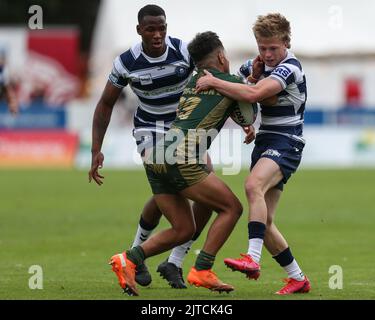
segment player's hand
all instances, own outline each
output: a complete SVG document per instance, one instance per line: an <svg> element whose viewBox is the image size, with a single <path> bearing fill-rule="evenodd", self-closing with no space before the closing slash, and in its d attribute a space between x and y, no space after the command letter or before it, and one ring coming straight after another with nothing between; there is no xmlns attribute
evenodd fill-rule
<svg viewBox="0 0 375 320"><path fill-rule="evenodd" d="M261 77L264 71L264 63L260 55L259 55L253 60L252 65L252 74L253 78L258 79Z"/></svg>
<svg viewBox="0 0 375 320"><path fill-rule="evenodd" d="M202 91L207 90L213 87L213 83L215 79L211 73L206 70L203 70L204 74L204 76L201 76L197 81L196 86L195 88L197 93L201 92Z"/></svg>
<svg viewBox="0 0 375 320"><path fill-rule="evenodd" d="M94 153L92 156L92 160L91 169L88 174L89 176L89 181L91 184L92 178L99 186L103 184L103 183L102 179L104 179L104 176L100 175L98 171L100 169L103 167L104 157L103 153L101 152L97 152L99 153Z"/></svg>
<svg viewBox="0 0 375 320"><path fill-rule="evenodd" d="M247 126L243 127L244 132L245 130L246 136L244 142L246 144L250 144L255 138L255 130L253 126L251 125L252 126Z"/></svg>

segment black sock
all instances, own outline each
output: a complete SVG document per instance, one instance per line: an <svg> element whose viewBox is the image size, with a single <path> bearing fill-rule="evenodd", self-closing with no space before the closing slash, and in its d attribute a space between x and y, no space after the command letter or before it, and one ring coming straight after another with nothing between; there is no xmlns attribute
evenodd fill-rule
<svg viewBox="0 0 375 320"><path fill-rule="evenodd" d="M289 247L277 255L273 257L279 264L282 267L284 267L288 265L293 262L294 258Z"/></svg>
<svg viewBox="0 0 375 320"><path fill-rule="evenodd" d="M151 231L156 228L158 224L154 225L152 225L145 221L141 215L139 222L139 225L144 229L148 231Z"/></svg>
<svg viewBox="0 0 375 320"><path fill-rule="evenodd" d="M250 221L248 224L248 231L249 239L255 238L259 238L263 240L266 228L266 226L264 223L256 221Z"/></svg>

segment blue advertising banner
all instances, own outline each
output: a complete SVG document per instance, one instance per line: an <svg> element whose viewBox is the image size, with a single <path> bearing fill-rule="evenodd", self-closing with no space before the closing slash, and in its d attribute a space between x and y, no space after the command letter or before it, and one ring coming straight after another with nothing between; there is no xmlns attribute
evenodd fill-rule
<svg viewBox="0 0 375 320"><path fill-rule="evenodd" d="M323 108L318 109L316 108L307 109L305 112L304 123L307 125L334 125L367 126L375 127L375 108L370 109L362 108L354 108L344 107L337 110L326 110Z"/></svg>
<svg viewBox="0 0 375 320"><path fill-rule="evenodd" d="M20 108L20 112L15 116L14 116L9 112L5 103L1 101L0 106L0 129L48 129L65 128L66 120L66 111L63 106L55 107L49 107L42 103L35 102L26 108Z"/></svg>

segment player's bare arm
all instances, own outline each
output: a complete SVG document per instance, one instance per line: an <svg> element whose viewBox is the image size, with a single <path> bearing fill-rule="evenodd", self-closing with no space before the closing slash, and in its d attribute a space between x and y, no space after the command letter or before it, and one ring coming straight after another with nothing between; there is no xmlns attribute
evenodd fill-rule
<svg viewBox="0 0 375 320"><path fill-rule="evenodd" d="M232 83L222 80L212 76L212 74L205 70L205 76L201 77L197 82L196 88L197 92L199 92L213 88L222 94L235 100L240 101L244 101L252 103L260 101L266 99L275 95L283 90L282 86L277 80L270 78L266 78L259 81L256 85L252 86L246 85L247 84Z"/></svg>
<svg viewBox="0 0 375 320"><path fill-rule="evenodd" d="M107 82L106 86L99 101L97 105L94 113L92 135L92 146L91 150L92 154L92 159L91 168L89 172L89 183L93 179L100 187L103 183L104 176L100 175L98 170L102 168L104 160L104 156L101 150L104 137L110 121L114 105L120 94L122 89L116 87L109 82Z"/></svg>

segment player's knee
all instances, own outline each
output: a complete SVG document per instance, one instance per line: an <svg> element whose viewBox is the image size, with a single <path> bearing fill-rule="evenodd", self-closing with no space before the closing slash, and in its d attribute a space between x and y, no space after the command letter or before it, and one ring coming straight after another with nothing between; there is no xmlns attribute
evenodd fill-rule
<svg viewBox="0 0 375 320"><path fill-rule="evenodd" d="M195 224L190 224L192 225L184 225L183 227L176 230L176 241L178 244L182 244L192 239L194 236L196 232L196 229Z"/></svg>
<svg viewBox="0 0 375 320"><path fill-rule="evenodd" d="M193 237L195 233L195 230L189 230L191 231L186 231L183 233L179 235L179 241L178 239L179 244L182 244L186 242L191 240Z"/></svg>
<svg viewBox="0 0 375 320"><path fill-rule="evenodd" d="M258 197L263 195L262 190L262 185L260 180L255 178L249 178L245 183L245 187L246 195L250 202Z"/></svg>
<svg viewBox="0 0 375 320"><path fill-rule="evenodd" d="M243 206L242 205L238 199L236 199L233 204L232 210L237 217L239 218L242 214L243 210Z"/></svg>
<svg viewBox="0 0 375 320"><path fill-rule="evenodd" d="M235 195L228 199L226 199L226 201L221 203L221 207L219 211L216 211L219 213L232 215L238 218L240 217L243 211L243 209L242 205Z"/></svg>

